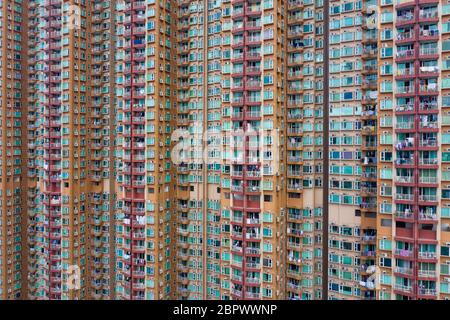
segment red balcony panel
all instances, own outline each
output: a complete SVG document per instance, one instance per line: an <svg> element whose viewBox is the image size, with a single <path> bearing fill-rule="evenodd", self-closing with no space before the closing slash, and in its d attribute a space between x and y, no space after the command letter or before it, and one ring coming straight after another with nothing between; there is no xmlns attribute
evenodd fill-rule
<svg viewBox="0 0 450 320"><path fill-rule="evenodd" d="M260 209L260 202L258 201L253 201L247 200L247 208L252 209L252 208L255 209Z"/></svg>
<svg viewBox="0 0 450 320"><path fill-rule="evenodd" d="M411 239L413 238L413 230L411 227L410 229L404 228L396 228L396 237Z"/></svg>
<svg viewBox="0 0 450 320"><path fill-rule="evenodd" d="M419 229L418 235L420 239L427 240L436 240L436 235L437 235L436 231L430 230L425 230Z"/></svg>
<svg viewBox="0 0 450 320"><path fill-rule="evenodd" d="M412 7L416 5L417 0L412 0L410 1L402 1L402 3L398 3L395 7L398 11L398 9L402 9Z"/></svg>

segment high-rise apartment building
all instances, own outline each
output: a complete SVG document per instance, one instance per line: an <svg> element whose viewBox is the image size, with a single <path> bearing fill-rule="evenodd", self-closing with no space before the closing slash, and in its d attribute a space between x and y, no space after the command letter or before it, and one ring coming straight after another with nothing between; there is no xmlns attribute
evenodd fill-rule
<svg viewBox="0 0 450 320"><path fill-rule="evenodd" d="M448 299L450 295L450 110L450 3L442 0L204 0L72 1L62 0L0 0L0 298L5 299L189 299L256 300L279 299L304 300L327 299Z"/></svg>
<svg viewBox="0 0 450 320"><path fill-rule="evenodd" d="M27 290L27 258L28 253L27 242L27 154L27 88L27 37L25 32L27 19L22 16L26 9L15 1L0 1L0 134L0 299L17 299L23 297Z"/></svg>
<svg viewBox="0 0 450 320"><path fill-rule="evenodd" d="M382 7L379 25L379 64L380 68L378 130L380 144L379 153L379 183L381 188L378 203L380 210L377 217L378 265L382 269L379 299L448 299L449 285L448 256L449 244L447 165L448 140L446 108L448 104L447 90L448 86L446 48L448 40L448 3L437 1L400 1L396 3L387 3Z"/></svg>
<svg viewBox="0 0 450 320"><path fill-rule="evenodd" d="M116 243L117 275L116 296L120 299L168 299L174 294L173 281L175 266L174 233L176 212L175 201L174 167L170 159L170 140L175 118L176 92L176 3L168 1L126 1L117 3L116 74L116 92L117 126L113 129L117 132L115 159L117 173Z"/></svg>

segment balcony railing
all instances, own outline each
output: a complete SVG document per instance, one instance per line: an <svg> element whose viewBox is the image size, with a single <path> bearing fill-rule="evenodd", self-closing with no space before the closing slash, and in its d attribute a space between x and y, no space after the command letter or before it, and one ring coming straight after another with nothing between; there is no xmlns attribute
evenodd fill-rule
<svg viewBox="0 0 450 320"><path fill-rule="evenodd" d="M414 50L412 49L410 50L408 50L398 51L396 55L397 58L405 58L414 56Z"/></svg>
<svg viewBox="0 0 450 320"><path fill-rule="evenodd" d="M410 275L414 274L413 273L413 269L411 268L399 267L395 267L394 271L397 273L405 274Z"/></svg>
<svg viewBox="0 0 450 320"><path fill-rule="evenodd" d="M261 239L261 235L260 234L252 233L246 233L246 239Z"/></svg>
<svg viewBox="0 0 450 320"><path fill-rule="evenodd" d="M395 254L403 257L412 257L413 255L413 251L409 250L401 249L396 249L395 252Z"/></svg>
<svg viewBox="0 0 450 320"><path fill-rule="evenodd" d="M260 293L249 292L245 292L245 297L248 298L260 298Z"/></svg>
<svg viewBox="0 0 450 320"><path fill-rule="evenodd" d="M414 127L414 122L400 122L396 123L396 129L413 129Z"/></svg>
<svg viewBox="0 0 450 320"><path fill-rule="evenodd" d="M414 88L411 86L406 86L404 87L398 87L397 89L397 93L399 94L403 94L414 93Z"/></svg>
<svg viewBox="0 0 450 320"><path fill-rule="evenodd" d="M436 184L438 182L438 178L436 177L419 177L419 182L421 183Z"/></svg>
<svg viewBox="0 0 450 320"><path fill-rule="evenodd" d="M397 176L396 179L397 182L404 183L412 183L414 180L413 176Z"/></svg>
<svg viewBox="0 0 450 320"><path fill-rule="evenodd" d="M259 248L247 247L245 251L248 254L258 254L260 253L260 249Z"/></svg>
<svg viewBox="0 0 450 320"><path fill-rule="evenodd" d="M437 47L428 47L426 48L420 48L419 53L421 55L437 55L439 52Z"/></svg>
<svg viewBox="0 0 450 320"><path fill-rule="evenodd" d="M395 216L399 218L410 219L412 219L414 215L412 212L402 211L396 211Z"/></svg>
<svg viewBox="0 0 450 320"><path fill-rule="evenodd" d="M242 291L238 290L234 288L231 289L232 294L240 297L242 296Z"/></svg>
<svg viewBox="0 0 450 320"><path fill-rule="evenodd" d="M420 92L426 92L424 93L431 92L438 92L438 88L437 84L431 83L433 84L424 85L420 85L420 89L419 87Z"/></svg>
<svg viewBox="0 0 450 320"><path fill-rule="evenodd" d="M439 30L435 30L437 29L433 30L420 30L420 36L427 37L431 37L440 35L439 34Z"/></svg>
<svg viewBox="0 0 450 320"><path fill-rule="evenodd" d="M258 269L261 267L260 263L252 262L248 262L245 264L247 268L251 268Z"/></svg>
<svg viewBox="0 0 450 320"><path fill-rule="evenodd" d="M438 127L438 123L435 121L430 121L428 122L420 122L420 128L437 129Z"/></svg>
<svg viewBox="0 0 450 320"><path fill-rule="evenodd" d="M434 270L419 270L418 273L419 276L424 277L435 277L437 276L437 272Z"/></svg>
<svg viewBox="0 0 450 320"><path fill-rule="evenodd" d="M394 287L394 289L400 291L410 293L412 293L412 288L411 286L407 286L399 284L395 284Z"/></svg>
<svg viewBox="0 0 450 320"><path fill-rule="evenodd" d="M419 219L422 220L435 220L435 222L438 218L437 214L429 213L419 213Z"/></svg>
<svg viewBox="0 0 450 320"><path fill-rule="evenodd" d="M431 19L436 18L438 17L438 13L437 10L430 10L428 11L424 10L420 10L419 17L419 18L426 19Z"/></svg>
<svg viewBox="0 0 450 320"><path fill-rule="evenodd" d="M432 296L436 296L436 289L419 288L418 293L421 295Z"/></svg>
<svg viewBox="0 0 450 320"><path fill-rule="evenodd" d="M437 141L434 139L424 139L419 141L419 146L424 147L433 147L437 146Z"/></svg>
<svg viewBox="0 0 450 320"><path fill-rule="evenodd" d="M438 164L438 162L437 158L419 158L419 164L422 165L434 165Z"/></svg>
<svg viewBox="0 0 450 320"><path fill-rule="evenodd" d="M397 75L403 76L406 75L414 75L415 70L412 68L404 68L402 69L398 69L397 71Z"/></svg>
<svg viewBox="0 0 450 320"><path fill-rule="evenodd" d="M418 254L419 258L429 259L433 259L437 258L437 256L436 252L419 252Z"/></svg>
<svg viewBox="0 0 450 320"><path fill-rule="evenodd" d="M410 32L406 32L398 33L397 38L397 40L401 40L412 39L414 34L413 31L408 31Z"/></svg>
<svg viewBox="0 0 450 320"><path fill-rule="evenodd" d="M399 16L397 16L397 21L402 22L409 21L414 19L414 15L413 12L409 12L405 13Z"/></svg>
<svg viewBox="0 0 450 320"><path fill-rule="evenodd" d="M412 194L405 194L397 193L395 198L398 200L406 200L410 201L414 200L414 195Z"/></svg>
<svg viewBox="0 0 450 320"><path fill-rule="evenodd" d="M412 158L397 158L396 160L396 164L399 165L410 165L414 163ZM401 180L400 182L402 182Z"/></svg>

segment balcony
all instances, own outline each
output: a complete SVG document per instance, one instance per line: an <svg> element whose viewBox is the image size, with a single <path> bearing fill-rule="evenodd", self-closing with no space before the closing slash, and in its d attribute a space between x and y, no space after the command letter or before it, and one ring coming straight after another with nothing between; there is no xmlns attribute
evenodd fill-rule
<svg viewBox="0 0 450 320"><path fill-rule="evenodd" d="M438 161L437 158L419 158L419 165L438 165Z"/></svg>
<svg viewBox="0 0 450 320"><path fill-rule="evenodd" d="M296 12L296 13L288 15L288 24L295 23L299 23L303 22L303 15L301 14L296 14L299 12Z"/></svg>
<svg viewBox="0 0 450 320"><path fill-rule="evenodd" d="M248 262L245 264L246 268L256 269L260 269L261 268L261 264L256 262Z"/></svg>
<svg viewBox="0 0 450 320"><path fill-rule="evenodd" d="M436 252L430 252L426 251L428 252L419 252L418 255L419 258L427 260L430 259L428 260L433 260L437 259L437 255Z"/></svg>
<svg viewBox="0 0 450 320"><path fill-rule="evenodd" d="M404 219L413 219L414 217L414 213L409 211L396 211L395 215L397 218Z"/></svg>
<svg viewBox="0 0 450 320"><path fill-rule="evenodd" d="M418 275L419 277L430 278L436 278L437 276L437 272L434 270L420 270L418 271Z"/></svg>
<svg viewBox="0 0 450 320"><path fill-rule="evenodd" d="M242 251L243 248L238 246L234 246L233 244L232 249L232 251L240 253L242 253L243 249Z"/></svg>
<svg viewBox="0 0 450 320"><path fill-rule="evenodd" d="M412 86L404 86L402 87L398 87L396 93L399 94L413 94L414 92L414 87Z"/></svg>
<svg viewBox="0 0 450 320"><path fill-rule="evenodd" d="M370 187L362 187L361 190L362 193L369 194L375 194L377 192L377 188L373 187L374 188Z"/></svg>
<svg viewBox="0 0 450 320"><path fill-rule="evenodd" d="M398 51L396 54L396 58L400 60L401 59L413 59L415 55L415 53L414 49L409 49L411 50L406 50Z"/></svg>
<svg viewBox="0 0 450 320"><path fill-rule="evenodd" d="M437 195L419 195L419 201L430 202L435 202L439 201L437 199Z"/></svg>
<svg viewBox="0 0 450 320"><path fill-rule="evenodd" d="M242 291L240 290L238 290L234 288L232 288L231 291L232 294L236 296L241 297L242 295Z"/></svg>
<svg viewBox="0 0 450 320"><path fill-rule="evenodd" d="M243 171L241 170L233 170L231 174L232 177L243 177Z"/></svg>
<svg viewBox="0 0 450 320"><path fill-rule="evenodd" d="M421 121L419 124L419 128L424 129L438 129L438 122L436 121L426 121L428 122Z"/></svg>
<svg viewBox="0 0 450 320"><path fill-rule="evenodd" d="M231 234L232 237L242 238L243 234L242 232L236 231L232 231Z"/></svg>
<svg viewBox="0 0 450 320"><path fill-rule="evenodd" d="M261 15L261 6L257 6L255 5L253 6L247 6L246 11L247 15L254 15L258 16Z"/></svg>
<svg viewBox="0 0 450 320"><path fill-rule="evenodd" d="M377 71L377 66L375 65L364 65L363 68L362 73L376 73ZM368 98L367 100L371 99L369 98L371 97L367 97Z"/></svg>
<svg viewBox="0 0 450 320"><path fill-rule="evenodd" d="M299 191L303 189L302 185L301 185L298 183L289 183L287 187L288 190L291 191Z"/></svg>
<svg viewBox="0 0 450 320"><path fill-rule="evenodd" d="M438 178L436 177L419 177L419 183L428 184L437 184L438 182Z"/></svg>
<svg viewBox="0 0 450 320"><path fill-rule="evenodd" d="M397 122L395 127L396 129L405 130L410 130L414 129L414 122L410 121L412 122Z"/></svg>
<svg viewBox="0 0 450 320"><path fill-rule="evenodd" d="M412 201L414 200L414 196L413 194L405 193L406 194L401 193L397 193L395 196L396 201L397 200Z"/></svg>
<svg viewBox="0 0 450 320"><path fill-rule="evenodd" d="M413 165L414 163L414 162L412 158L398 158L395 160L395 164L398 166L407 165ZM407 181L403 181L397 180L399 182L405 182Z"/></svg>
<svg viewBox="0 0 450 320"><path fill-rule="evenodd" d="M413 256L413 251L411 250L400 249L396 249L395 251L395 255L402 257L408 258L412 258Z"/></svg>
<svg viewBox="0 0 450 320"><path fill-rule="evenodd" d="M303 0L290 0L288 3L288 10L290 10L301 9L303 6Z"/></svg>
<svg viewBox="0 0 450 320"><path fill-rule="evenodd" d="M414 181L414 177L412 176L396 176L396 181L400 183L413 183Z"/></svg>
<svg viewBox="0 0 450 320"><path fill-rule="evenodd" d="M259 278L247 277L245 280L246 283L253 284L258 284L260 283L260 279Z"/></svg>
<svg viewBox="0 0 450 320"><path fill-rule="evenodd" d="M439 30L435 29L431 29L427 30L421 29L419 35L419 40L425 40L423 41L434 40L438 40L439 38Z"/></svg>
<svg viewBox="0 0 450 320"><path fill-rule="evenodd" d="M414 33L411 29L411 31L405 32L401 32L397 34L397 42L407 42L414 41Z"/></svg>
<svg viewBox="0 0 450 320"><path fill-rule="evenodd" d="M288 269L287 271L287 275L290 276L296 277L300 277L301 274L299 270L295 269Z"/></svg>
<svg viewBox="0 0 450 320"><path fill-rule="evenodd" d="M247 186L246 191L250 193L260 192L260 186L254 185L250 186Z"/></svg>
<svg viewBox="0 0 450 320"><path fill-rule="evenodd" d="M397 21L396 25L398 26L400 25L413 24L415 21L414 12L412 11L406 11L408 12L403 12L401 15L397 16Z"/></svg>
<svg viewBox="0 0 450 320"><path fill-rule="evenodd" d="M432 56L439 55L439 51L437 47L437 46L435 47L425 47L420 48L419 53L419 58L425 56Z"/></svg>
<svg viewBox="0 0 450 320"><path fill-rule="evenodd" d="M378 51L376 48L364 48L362 53L362 57L369 58L375 57L376 58Z"/></svg>
<svg viewBox="0 0 450 320"><path fill-rule="evenodd" d="M297 236L299 236L303 235L303 230L295 228L287 228L287 233L290 234Z"/></svg>
<svg viewBox="0 0 450 320"><path fill-rule="evenodd" d="M248 298L255 299L259 299L260 297L260 293L250 292L245 292L245 297Z"/></svg>
<svg viewBox="0 0 450 320"><path fill-rule="evenodd" d="M419 142L419 146L422 147L437 147L437 143L436 139L421 139Z"/></svg>
<svg viewBox="0 0 450 320"><path fill-rule="evenodd" d="M361 237L361 241L366 242L371 242L376 241L376 236L374 235L365 235Z"/></svg>
<svg viewBox="0 0 450 320"><path fill-rule="evenodd" d="M300 170L288 170L288 171L287 175L293 177L300 177L302 174Z"/></svg>
<svg viewBox="0 0 450 320"><path fill-rule="evenodd" d="M370 250L363 250L365 251L361 251L361 256L364 257L375 257L376 255L376 251Z"/></svg>
<svg viewBox="0 0 450 320"><path fill-rule="evenodd" d="M395 267L394 272L397 273L407 275L413 275L413 269L411 268L399 267Z"/></svg>
<svg viewBox="0 0 450 320"><path fill-rule="evenodd" d="M424 296L431 296L436 297L436 289L420 288L418 290L418 294Z"/></svg>
<svg viewBox="0 0 450 320"><path fill-rule="evenodd" d="M399 284L395 284L394 286L394 290L399 291L406 293L412 294L413 293L412 288L412 286L408 286Z"/></svg>
<svg viewBox="0 0 450 320"><path fill-rule="evenodd" d="M397 76L399 77L403 77L414 76L415 72L414 68L402 68L397 70Z"/></svg>
<svg viewBox="0 0 450 320"><path fill-rule="evenodd" d="M436 78L439 74L439 67L437 66L421 66L419 70L421 76L422 75L435 76Z"/></svg>
<svg viewBox="0 0 450 320"><path fill-rule="evenodd" d="M257 240L261 239L261 235L256 233L246 233L246 237L244 238L248 239L252 239Z"/></svg>
<svg viewBox="0 0 450 320"><path fill-rule="evenodd" d="M359 204L361 210L362 209L373 209L377 208L377 203L373 202L363 202Z"/></svg>
<svg viewBox="0 0 450 320"><path fill-rule="evenodd" d="M419 15L419 20L421 21L423 20L438 19L438 12L436 8L432 8L428 9L420 10ZM437 1L436 2L437 4Z"/></svg>
<svg viewBox="0 0 450 320"><path fill-rule="evenodd" d="M437 214L433 213L419 213L419 220L426 221L437 221L438 219L438 218Z"/></svg>
<svg viewBox="0 0 450 320"><path fill-rule="evenodd" d="M246 253L249 254L256 254L256 255L260 254L260 249L258 248L251 247L247 247L245 250Z"/></svg>
<svg viewBox="0 0 450 320"><path fill-rule="evenodd" d="M243 192L243 186L241 185L232 185L231 187L231 191L236 192Z"/></svg>

